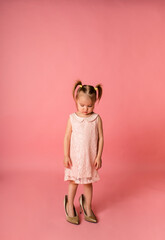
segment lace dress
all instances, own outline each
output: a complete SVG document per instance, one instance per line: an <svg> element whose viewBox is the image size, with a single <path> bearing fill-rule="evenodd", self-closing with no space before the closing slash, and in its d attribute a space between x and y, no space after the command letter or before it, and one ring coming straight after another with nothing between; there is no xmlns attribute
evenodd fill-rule
<svg viewBox="0 0 165 240"><path fill-rule="evenodd" d="M98 181L100 178L98 172L95 168L94 165L94 161L96 157L97 153L98 141L98 114L94 113L88 117L80 117L75 113L73 113L69 115L72 127L71 139L70 144L70 157L72 161L72 165L70 169L65 167L64 181L71 180L78 184L86 184Z"/></svg>

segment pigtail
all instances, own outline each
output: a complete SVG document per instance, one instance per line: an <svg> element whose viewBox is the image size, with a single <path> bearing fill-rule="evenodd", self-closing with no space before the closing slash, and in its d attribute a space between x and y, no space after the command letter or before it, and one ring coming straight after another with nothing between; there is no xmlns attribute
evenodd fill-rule
<svg viewBox="0 0 165 240"><path fill-rule="evenodd" d="M99 84L98 85L97 84L95 88L98 93L98 96L97 98L100 102L100 98L101 100L103 89L102 91L102 86L103 85Z"/></svg>
<svg viewBox="0 0 165 240"><path fill-rule="evenodd" d="M82 82L79 80L77 80L74 85L72 92L73 97L75 100L75 92L78 85L82 85Z"/></svg>

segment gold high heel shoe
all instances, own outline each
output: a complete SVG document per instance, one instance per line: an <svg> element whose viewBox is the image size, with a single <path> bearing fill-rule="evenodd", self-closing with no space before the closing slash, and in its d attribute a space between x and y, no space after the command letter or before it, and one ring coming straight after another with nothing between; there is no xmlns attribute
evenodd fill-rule
<svg viewBox="0 0 165 240"><path fill-rule="evenodd" d="M80 205L80 215L82 213L82 209L84 214L84 219L89 222L96 223L97 223L97 219L92 210L91 208L92 214L91 216L88 216L84 208L84 206L85 196L82 194L79 199Z"/></svg>
<svg viewBox="0 0 165 240"><path fill-rule="evenodd" d="M68 196L66 195L65 194L64 203L65 212L66 216L66 220L71 223L74 224L78 225L79 223L79 218L74 205L73 204L74 214L75 216L74 217L70 217L67 212L67 208L66 208L68 201Z"/></svg>

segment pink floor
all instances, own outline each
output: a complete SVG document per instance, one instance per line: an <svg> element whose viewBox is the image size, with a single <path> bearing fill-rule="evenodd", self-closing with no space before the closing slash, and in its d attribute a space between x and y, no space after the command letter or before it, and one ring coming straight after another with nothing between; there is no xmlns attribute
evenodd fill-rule
<svg viewBox="0 0 165 240"><path fill-rule="evenodd" d="M66 222L63 205L63 200L64 196L67 192L67 183L63 183L63 175L48 171L6 171L1 172L0 177L0 240L43 240L66 239L101 239L124 240L165 240L165 183L164 172L160 170L144 170L136 171L115 169L110 172L102 172L101 177L101 181L94 184L93 209L98 218L99 222L96 224L86 222L80 214L80 225L76 226ZM83 190L83 186L79 185L75 201L75 207L79 212L78 198Z"/></svg>

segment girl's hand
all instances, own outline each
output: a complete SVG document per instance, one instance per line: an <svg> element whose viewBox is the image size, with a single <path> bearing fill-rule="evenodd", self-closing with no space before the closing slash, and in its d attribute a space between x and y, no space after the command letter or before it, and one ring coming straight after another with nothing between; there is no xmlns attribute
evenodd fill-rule
<svg viewBox="0 0 165 240"><path fill-rule="evenodd" d="M70 158L71 157L66 156L68 157L64 157L64 166L67 168L71 168L72 164L72 162Z"/></svg>
<svg viewBox="0 0 165 240"><path fill-rule="evenodd" d="M94 168L95 166L96 170L100 169L102 166L102 159L100 158L96 158L94 164Z"/></svg>

